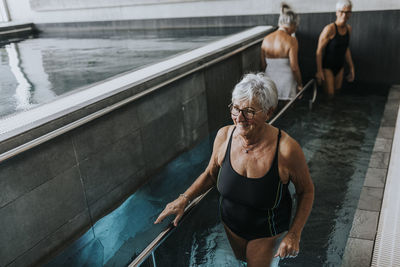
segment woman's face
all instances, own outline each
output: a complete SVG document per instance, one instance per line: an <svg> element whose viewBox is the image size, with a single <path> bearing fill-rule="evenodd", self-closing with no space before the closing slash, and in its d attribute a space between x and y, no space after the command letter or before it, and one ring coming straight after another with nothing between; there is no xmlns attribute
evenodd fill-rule
<svg viewBox="0 0 400 267"><path fill-rule="evenodd" d="M339 10L336 11L337 20L338 24L342 25L346 24L349 19L351 15L352 10L351 6L345 6Z"/></svg>
<svg viewBox="0 0 400 267"><path fill-rule="evenodd" d="M231 117L236 127L238 134L242 135L246 135L250 134L255 130L264 125L269 116L263 112L259 104L255 101L251 102L247 100L242 102L234 101L231 106Z"/></svg>

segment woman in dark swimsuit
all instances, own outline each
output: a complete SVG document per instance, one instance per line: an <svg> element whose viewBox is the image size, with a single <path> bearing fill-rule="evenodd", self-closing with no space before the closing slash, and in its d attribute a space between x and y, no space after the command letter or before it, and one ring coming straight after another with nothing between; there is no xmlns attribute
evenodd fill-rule
<svg viewBox="0 0 400 267"><path fill-rule="evenodd" d="M316 76L318 83L322 83L324 90L329 96L333 96L336 89L340 89L342 85L344 73L344 63L347 62L349 66L350 72L346 79L350 82L353 82L355 76L353 63L349 47L349 43L351 31L351 26L346 23L350 17L352 8L352 4L350 0L339 0L336 5L336 16L337 18L335 22L328 25L324 28L320 35L316 54L317 72Z"/></svg>
<svg viewBox="0 0 400 267"><path fill-rule="evenodd" d="M248 266L270 266L273 259L298 256L301 232L311 211L314 195L314 189L304 155L298 143L283 131L272 126L266 122L272 115L277 103L277 90L273 81L260 74L248 74L236 85L232 94L231 115L234 125L222 127L218 132L214 143L213 152L208 167L188 189L175 200L167 205L154 223L160 223L167 215L176 214L174 225L180 220L189 202L212 187L216 185L221 195L220 208L220 214L231 246L236 257L247 262ZM290 182L294 184L298 198L297 210L293 221L290 226L291 210L291 198L287 188ZM278 246L274 251L276 242Z"/></svg>

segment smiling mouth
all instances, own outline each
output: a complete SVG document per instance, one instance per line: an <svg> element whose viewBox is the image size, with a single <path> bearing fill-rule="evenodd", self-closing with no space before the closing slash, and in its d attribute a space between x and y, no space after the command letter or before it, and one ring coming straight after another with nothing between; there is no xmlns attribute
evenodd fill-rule
<svg viewBox="0 0 400 267"><path fill-rule="evenodd" d="M245 128L249 126L249 124L245 123L237 123L237 126Z"/></svg>

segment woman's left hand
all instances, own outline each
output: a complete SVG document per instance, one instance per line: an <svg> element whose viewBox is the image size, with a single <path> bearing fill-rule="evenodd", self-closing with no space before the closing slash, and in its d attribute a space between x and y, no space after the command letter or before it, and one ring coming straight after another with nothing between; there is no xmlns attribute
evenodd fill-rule
<svg viewBox="0 0 400 267"><path fill-rule="evenodd" d="M299 252L299 248L300 238L294 233L289 232L286 235L282 240L279 246L279 248L277 252L274 256L274 257L278 257L278 255L281 259L286 258L293 258L297 256Z"/></svg>
<svg viewBox="0 0 400 267"><path fill-rule="evenodd" d="M302 85L298 85L297 88L297 92L295 93L297 93L303 90L303 86ZM299 99L302 99L303 95L301 94L299 97Z"/></svg>
<svg viewBox="0 0 400 267"><path fill-rule="evenodd" d="M354 69L350 69L350 71L346 78L348 82L353 82L355 78L355 74Z"/></svg>

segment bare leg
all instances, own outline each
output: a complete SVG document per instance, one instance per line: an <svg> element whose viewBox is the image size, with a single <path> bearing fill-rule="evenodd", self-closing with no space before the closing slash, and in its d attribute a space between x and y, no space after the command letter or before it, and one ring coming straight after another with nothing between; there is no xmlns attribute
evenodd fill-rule
<svg viewBox="0 0 400 267"><path fill-rule="evenodd" d="M337 90L341 89L343 81L344 69L343 67L335 77L335 83L334 81L335 86L335 90Z"/></svg>
<svg viewBox="0 0 400 267"><path fill-rule="evenodd" d="M240 237L231 231L228 227L224 225L225 230L230 244L234 253L236 258L239 260L246 261L246 248L248 241L245 239Z"/></svg>
<svg viewBox="0 0 400 267"><path fill-rule="evenodd" d="M331 97L334 96L334 81L335 81L333 73L330 69L323 69L323 71L325 79L323 82L323 88L326 94Z"/></svg>
<svg viewBox="0 0 400 267"><path fill-rule="evenodd" d="M246 251L247 265L249 267L269 267L272 261L274 250L275 243L279 236L274 236L274 237L255 239L248 242Z"/></svg>

